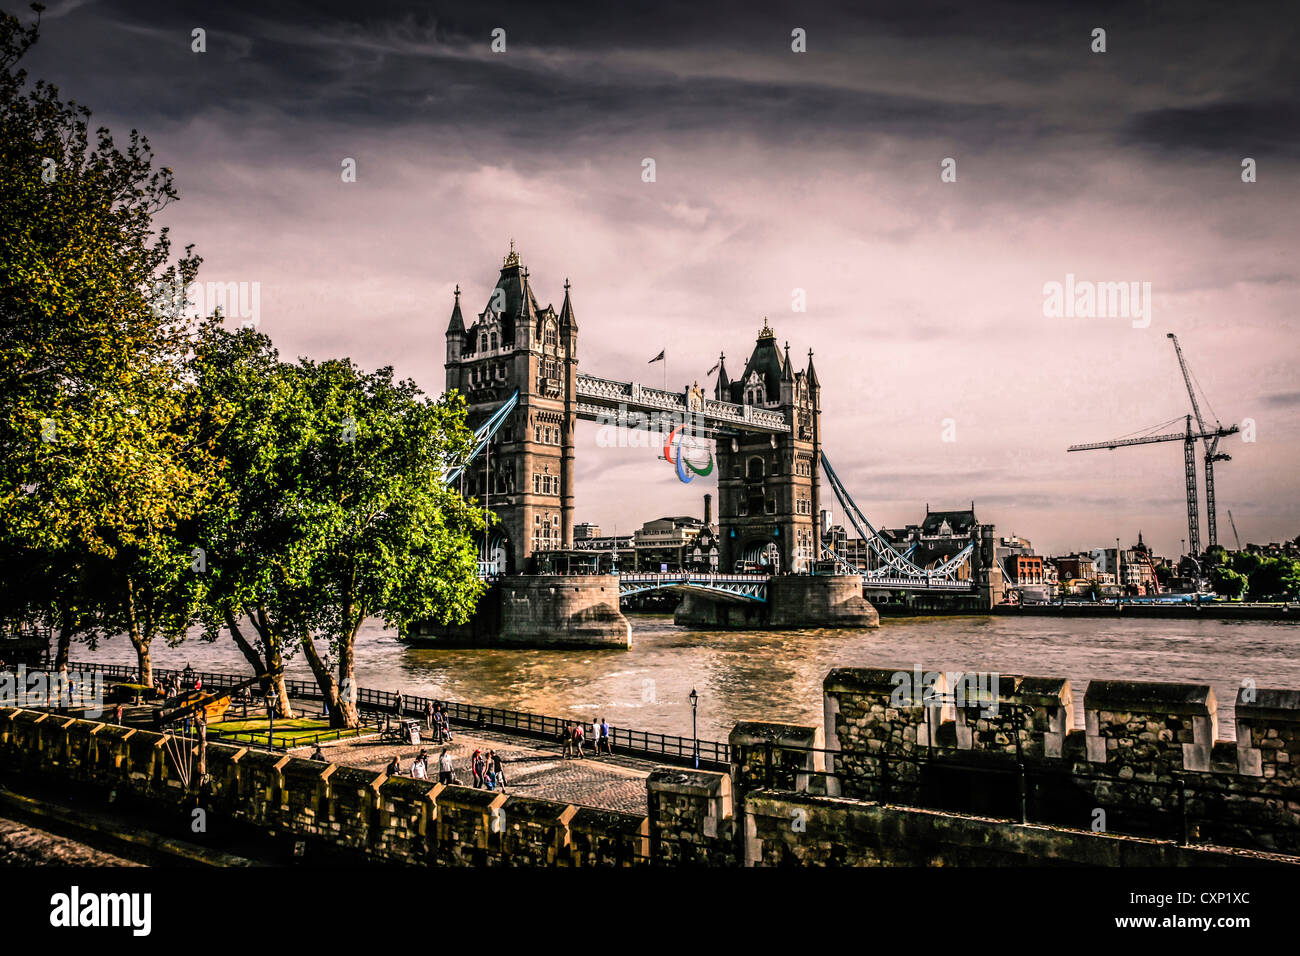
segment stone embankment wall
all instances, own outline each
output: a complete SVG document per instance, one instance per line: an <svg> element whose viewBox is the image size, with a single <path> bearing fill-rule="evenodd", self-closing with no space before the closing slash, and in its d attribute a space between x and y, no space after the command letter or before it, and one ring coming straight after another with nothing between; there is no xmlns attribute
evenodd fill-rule
<svg viewBox="0 0 1300 956"><path fill-rule="evenodd" d="M961 705L942 675L931 683L940 691L900 701L899 669L835 669L825 680L825 727L739 723L731 735L731 773L659 768L647 778L647 814L626 814L381 774L221 744L208 745L209 785L199 797L185 790L161 734L12 708L0 708L0 769L56 777L100 792L114 790L180 814L199 804L219 818L392 862L426 865L1037 865L1043 862L1119 866L1300 864L1300 797L1294 768L1300 757L1300 691L1246 690L1236 702L1236 741L1218 741L1215 698L1209 686L1098 681L1085 694L1086 728L1071 728L1072 691L1066 679L1001 675L996 681L962 686ZM1169 838L1187 820L1185 839Z"/></svg>

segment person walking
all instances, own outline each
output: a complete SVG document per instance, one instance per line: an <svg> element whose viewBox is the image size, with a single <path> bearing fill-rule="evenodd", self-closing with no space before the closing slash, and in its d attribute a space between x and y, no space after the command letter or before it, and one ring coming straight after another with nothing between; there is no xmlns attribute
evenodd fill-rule
<svg viewBox="0 0 1300 956"><path fill-rule="evenodd" d="M445 784L451 784L453 781L453 762L448 750L444 747L439 758L439 782Z"/></svg>
<svg viewBox="0 0 1300 956"><path fill-rule="evenodd" d="M607 754L612 755L612 740L611 729L606 719L602 717L601 722L601 741L605 748Z"/></svg>
<svg viewBox="0 0 1300 956"><path fill-rule="evenodd" d="M310 758L311 760L321 762L327 762L325 755L323 753L321 746L317 744Z"/></svg>
<svg viewBox="0 0 1300 956"><path fill-rule="evenodd" d="M385 774L391 777L401 775L401 769L398 755L394 754L390 762L385 770Z"/></svg>
<svg viewBox="0 0 1300 956"><path fill-rule="evenodd" d="M426 753L422 750L413 761L411 769L411 776L416 779L427 779Z"/></svg>
<svg viewBox="0 0 1300 956"><path fill-rule="evenodd" d="M506 786L506 781L503 769L503 763L500 754L494 750L491 753L491 762L492 768L496 775L497 781L501 790L504 791Z"/></svg>
<svg viewBox="0 0 1300 956"><path fill-rule="evenodd" d="M574 730L572 724L566 724L562 733L562 759L569 759L573 754L573 750Z"/></svg>
<svg viewBox="0 0 1300 956"><path fill-rule="evenodd" d="M432 734L434 730L434 717L435 713L432 701L426 702L425 712L427 730Z"/></svg>
<svg viewBox="0 0 1300 956"><path fill-rule="evenodd" d="M583 748L584 734L583 725L579 722L574 724L574 748L578 759L585 759Z"/></svg>
<svg viewBox="0 0 1300 956"><path fill-rule="evenodd" d="M485 764L481 749L476 748L472 756L471 767L474 788L481 788L483 781L483 773Z"/></svg>

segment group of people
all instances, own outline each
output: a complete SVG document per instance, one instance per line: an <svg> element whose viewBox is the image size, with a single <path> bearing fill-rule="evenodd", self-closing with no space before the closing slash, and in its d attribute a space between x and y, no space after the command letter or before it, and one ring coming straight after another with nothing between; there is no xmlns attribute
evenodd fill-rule
<svg viewBox="0 0 1300 956"><path fill-rule="evenodd" d="M456 783L453 768L453 761L448 749L444 747L438 759L438 782L445 784ZM414 757L409 770L409 776L418 779L429 779L429 753L423 749ZM384 771L389 776L401 776L403 772L399 756L395 753ZM499 774L500 760L494 754ZM475 786L479 786L477 772ZM475 758L478 758L479 751L475 751ZM312 759L317 759L314 753ZM323 754L319 759L324 759ZM502 785L504 780L502 775Z"/></svg>
<svg viewBox="0 0 1300 956"><path fill-rule="evenodd" d="M603 717L590 723L590 733L585 725L580 722L569 723L561 734L562 750L562 759L573 757L585 758L584 744L590 742L596 755L602 752L612 755L612 734L610 726Z"/></svg>
<svg viewBox="0 0 1300 956"><path fill-rule="evenodd" d="M179 694L182 688L182 684L180 678L175 675L164 675L158 679L157 683L159 691L164 699L169 699ZM196 679L195 683L196 687L201 684L201 680Z"/></svg>
<svg viewBox="0 0 1300 956"><path fill-rule="evenodd" d="M499 753L494 750L475 749L471 759L471 771L475 788L483 787L489 790L504 790L506 785L502 761Z"/></svg>
<svg viewBox="0 0 1300 956"><path fill-rule="evenodd" d="M432 701L426 704L425 711L426 725L432 736L435 743L444 743L453 740L444 704Z"/></svg>

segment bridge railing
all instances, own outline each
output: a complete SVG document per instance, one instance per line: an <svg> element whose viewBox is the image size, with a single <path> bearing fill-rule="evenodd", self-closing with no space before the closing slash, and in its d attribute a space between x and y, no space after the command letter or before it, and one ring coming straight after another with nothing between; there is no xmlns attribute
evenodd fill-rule
<svg viewBox="0 0 1300 956"><path fill-rule="evenodd" d="M538 739L559 741L566 728L575 723L591 722L486 706L440 698L357 687L356 702L359 711L398 716L399 699L401 703L400 716L422 718L429 703L442 704L450 722L463 728L500 731ZM619 753L678 763L693 761L697 746L701 766L724 768L730 766L730 749L728 743L611 726L612 748ZM107 678L129 679L137 672L132 666L91 662L75 662L68 665L70 671L99 671ZM324 696L314 680L285 678L286 691L290 698L323 702ZM192 671L191 675L202 680L204 689L226 689L246 679L248 675L206 671ZM182 670L154 668L155 677L184 675Z"/></svg>
<svg viewBox="0 0 1300 956"><path fill-rule="evenodd" d="M619 574L620 580L632 583L651 582L686 581L723 584L728 583L739 583L743 584L764 583L769 580L769 576L764 574L721 573L678 571L680 572L623 572Z"/></svg>

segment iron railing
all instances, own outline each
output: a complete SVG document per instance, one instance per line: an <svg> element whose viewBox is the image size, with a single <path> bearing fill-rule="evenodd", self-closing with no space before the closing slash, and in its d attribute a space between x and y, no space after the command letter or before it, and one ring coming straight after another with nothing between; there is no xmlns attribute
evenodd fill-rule
<svg viewBox="0 0 1300 956"><path fill-rule="evenodd" d="M377 714L423 718L428 705L441 703L450 723L469 729L494 730L539 739L560 741L566 728L582 721L419 695L405 694L368 688L356 688L356 703L359 711ZM730 766L731 753L728 743L611 726L611 747L622 755L641 756L677 763L692 763L698 750L700 766L723 770ZM248 678L244 674L191 670L187 676L182 670L154 668L155 677L185 676L200 680L205 689L226 689ZM303 700L324 701L324 696L314 680L284 678L285 688L289 697ZM129 679L137 670L128 665L76 662L68 665L71 671L100 671L108 678ZM590 747L594 742L588 738L584 743ZM399 697L402 705L398 714Z"/></svg>

